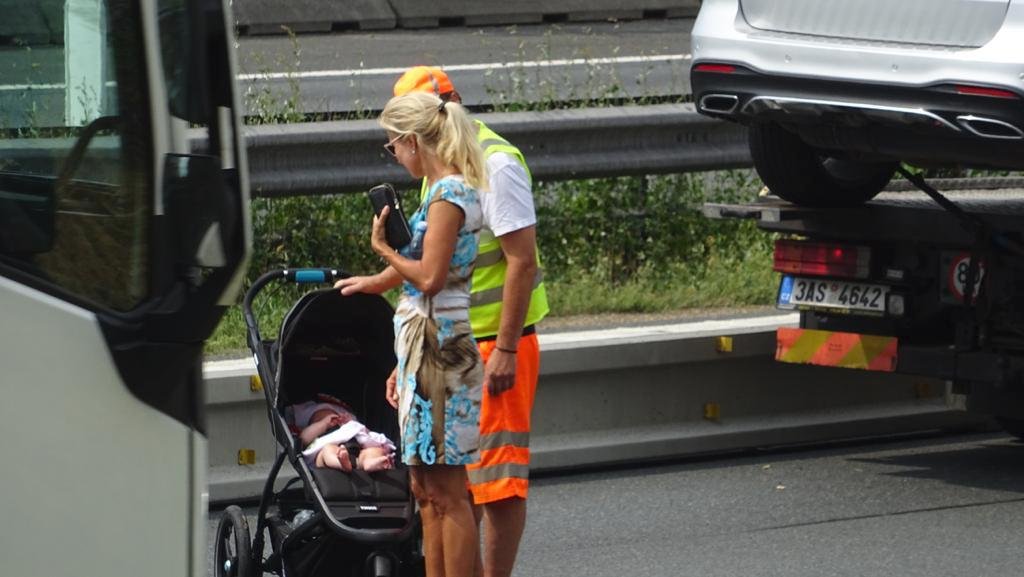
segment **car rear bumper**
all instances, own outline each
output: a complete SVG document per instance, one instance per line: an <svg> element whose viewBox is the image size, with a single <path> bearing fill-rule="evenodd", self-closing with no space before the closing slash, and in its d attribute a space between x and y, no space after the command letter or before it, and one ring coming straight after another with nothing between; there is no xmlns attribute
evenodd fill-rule
<svg viewBox="0 0 1024 577"><path fill-rule="evenodd" d="M921 87L899 86L763 74L742 67L719 67L705 72L698 61L690 74L696 108L702 113L747 124L764 121L778 122L793 129L812 145L824 149L856 151L892 158L1010 168L1024 168L1024 100L1019 93L999 91L986 95L984 86L942 83Z"/></svg>

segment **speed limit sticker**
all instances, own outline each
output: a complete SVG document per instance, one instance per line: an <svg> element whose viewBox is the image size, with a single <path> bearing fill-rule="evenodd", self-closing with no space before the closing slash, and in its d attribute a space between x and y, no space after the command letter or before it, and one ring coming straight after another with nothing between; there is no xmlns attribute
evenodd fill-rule
<svg viewBox="0 0 1024 577"><path fill-rule="evenodd" d="M953 302L962 303L966 289L971 263L970 254L965 252L950 255L946 263L946 293L942 297L950 296ZM985 261L980 261L976 267L972 299L978 296L985 273Z"/></svg>

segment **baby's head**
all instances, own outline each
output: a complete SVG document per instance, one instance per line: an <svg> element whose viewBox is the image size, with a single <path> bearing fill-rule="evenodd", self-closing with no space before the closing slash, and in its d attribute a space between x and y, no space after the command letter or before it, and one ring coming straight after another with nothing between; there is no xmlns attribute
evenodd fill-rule
<svg viewBox="0 0 1024 577"><path fill-rule="evenodd" d="M314 411L310 417L309 424L317 422L327 417L334 416L338 416L340 420L338 424L343 424L348 422L353 419L352 414L340 407L321 406L321 407Z"/></svg>
<svg viewBox="0 0 1024 577"><path fill-rule="evenodd" d="M342 401L327 395L318 395L314 399L291 406L290 421L294 427L301 429L322 419L326 416L338 415L342 420L338 421L342 424L351 420L355 420L355 414Z"/></svg>

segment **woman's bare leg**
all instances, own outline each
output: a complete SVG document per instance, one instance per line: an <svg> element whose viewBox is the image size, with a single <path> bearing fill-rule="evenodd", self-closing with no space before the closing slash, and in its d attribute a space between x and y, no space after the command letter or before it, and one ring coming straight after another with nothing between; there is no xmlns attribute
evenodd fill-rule
<svg viewBox="0 0 1024 577"><path fill-rule="evenodd" d="M435 510L432 500L428 498L428 490L425 482L423 469L429 468L427 466L415 465L409 467L411 480L411 487L419 507L423 533L423 549L426 577L445 577L441 521Z"/></svg>
<svg viewBox="0 0 1024 577"><path fill-rule="evenodd" d="M426 559L427 577L459 577L472 575L477 555L478 543L478 532L466 486L465 468L461 466L412 466L413 490L420 507L424 533L424 551Z"/></svg>

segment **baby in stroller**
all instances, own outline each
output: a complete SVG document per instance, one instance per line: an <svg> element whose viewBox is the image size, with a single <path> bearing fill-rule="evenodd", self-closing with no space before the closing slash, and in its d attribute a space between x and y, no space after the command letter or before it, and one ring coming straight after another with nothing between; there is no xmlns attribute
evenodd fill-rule
<svg viewBox="0 0 1024 577"><path fill-rule="evenodd" d="M321 468L333 468L348 472L354 469L347 444L354 441L358 447L355 468L370 472L394 468L395 445L385 435L370 430L356 419L355 415L339 400L328 395L320 394L317 399L293 405L290 409L294 426L299 429L299 438L304 449L302 453L309 465Z"/></svg>

